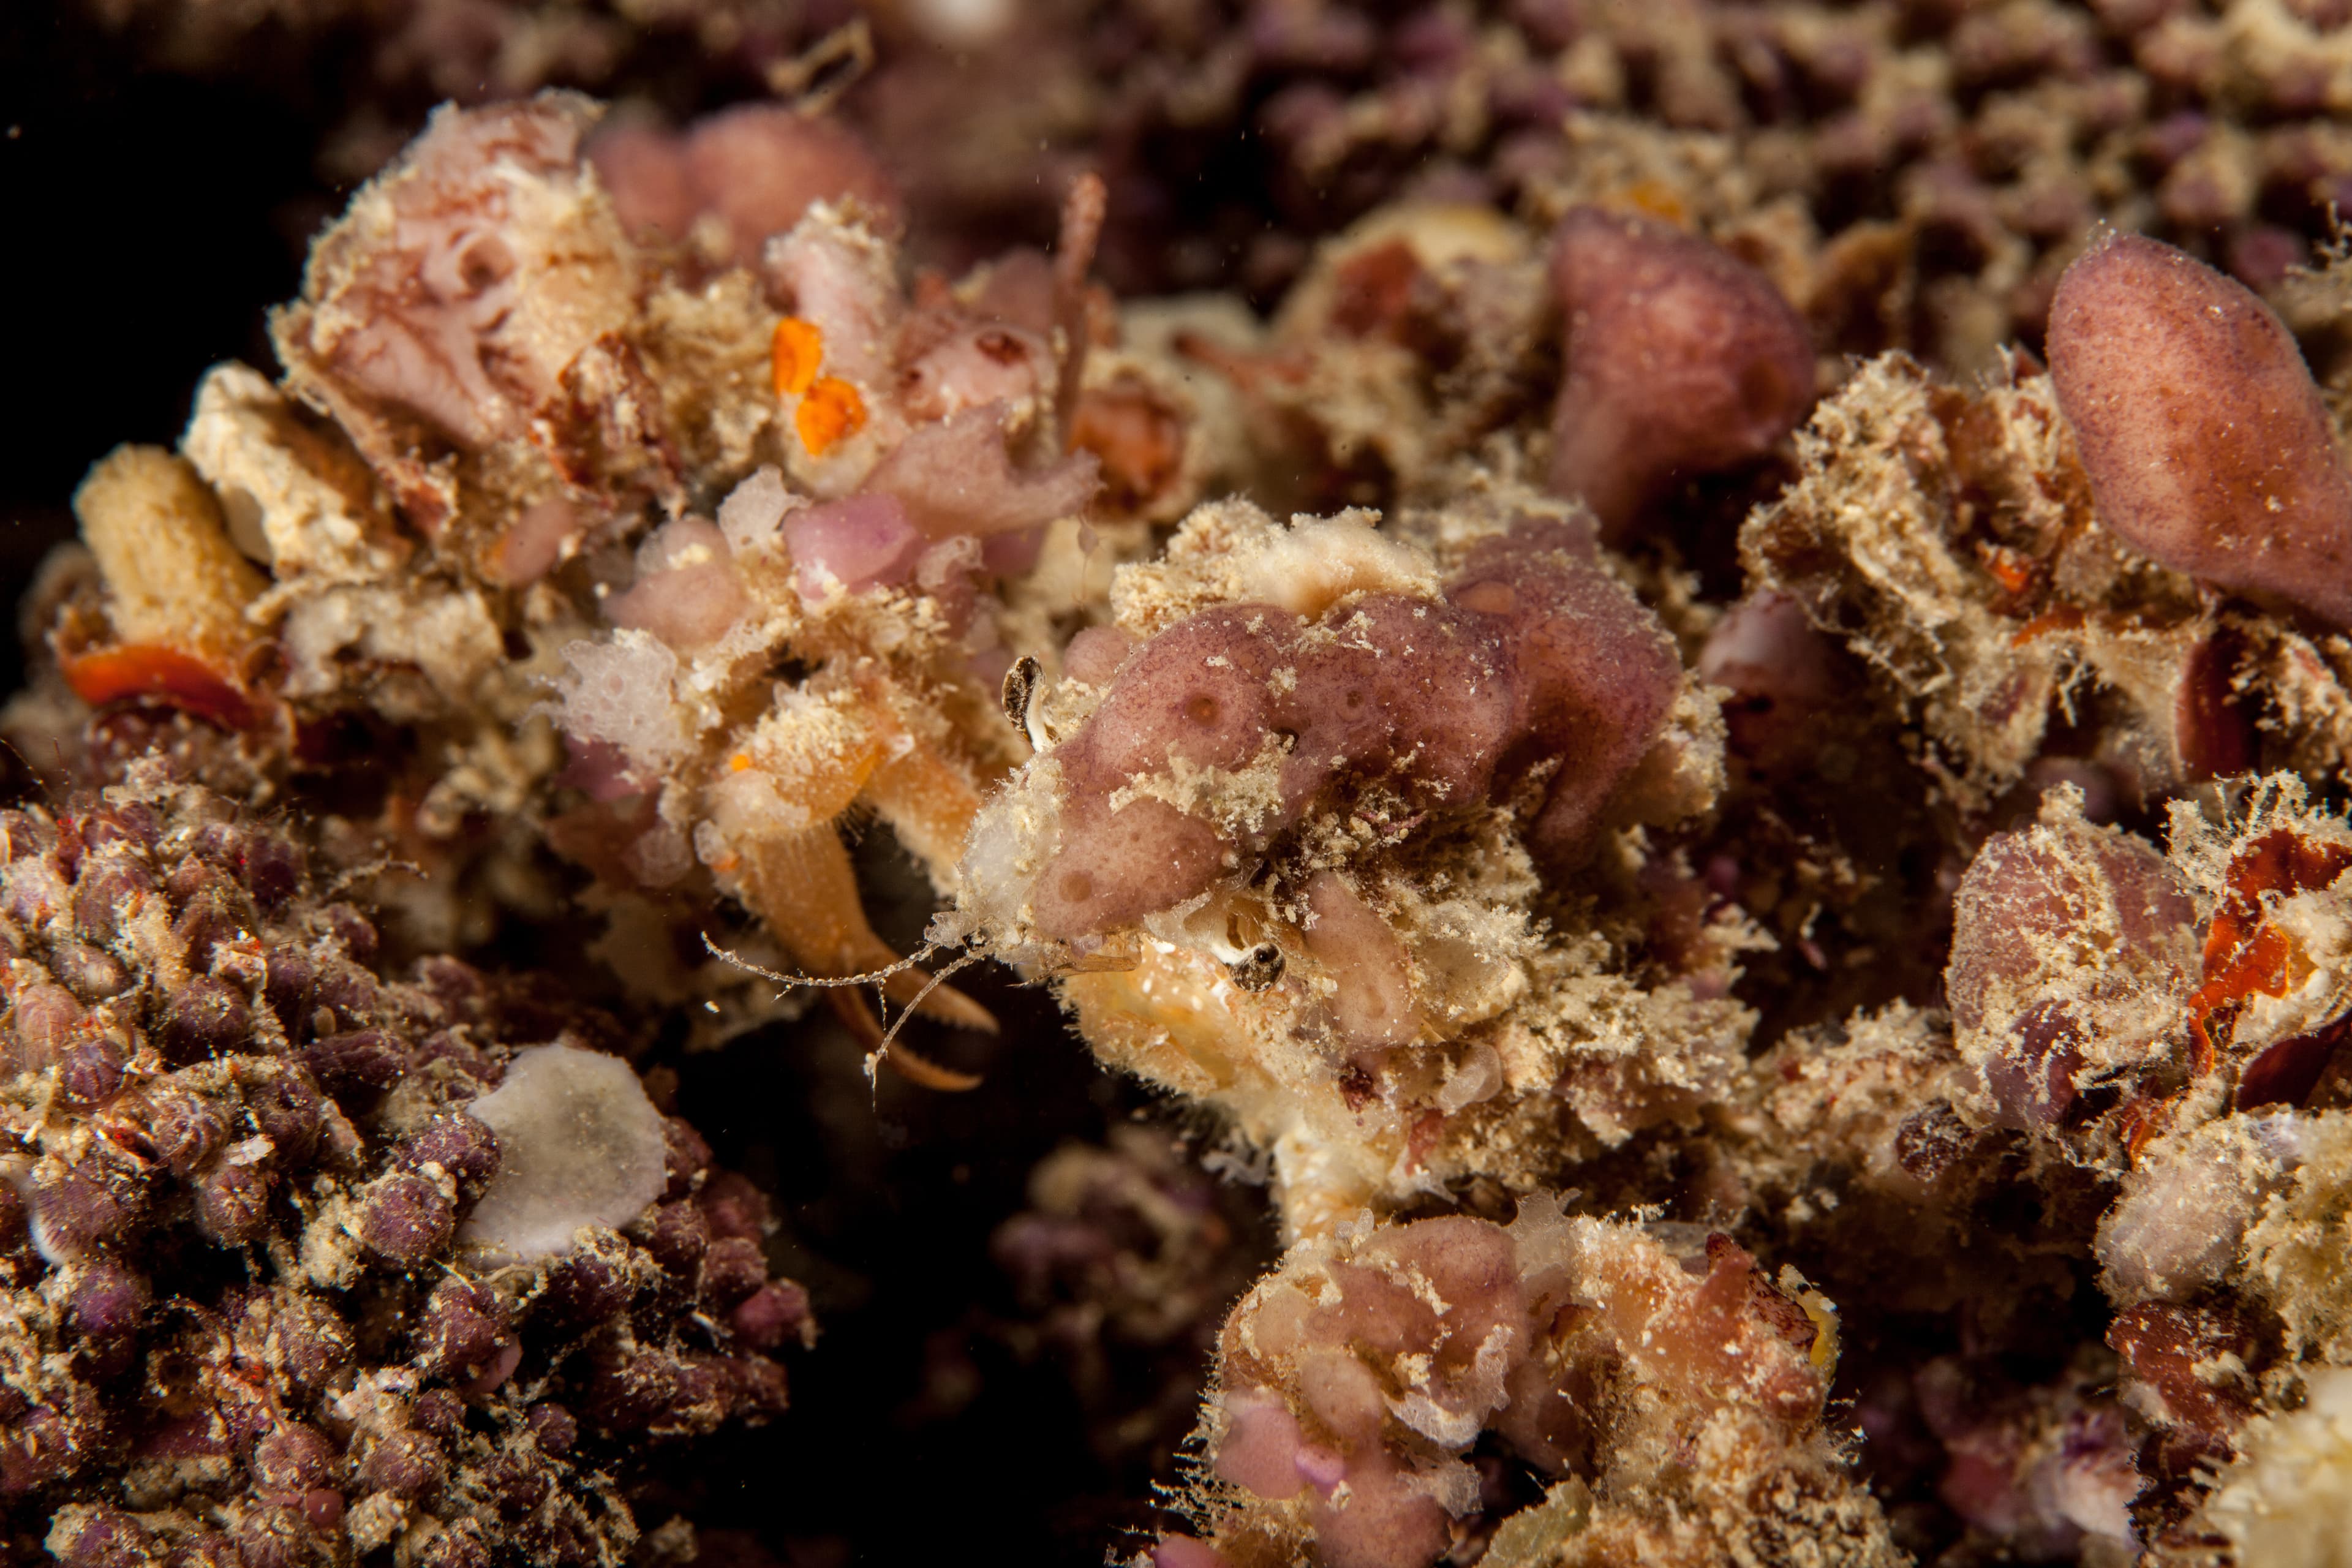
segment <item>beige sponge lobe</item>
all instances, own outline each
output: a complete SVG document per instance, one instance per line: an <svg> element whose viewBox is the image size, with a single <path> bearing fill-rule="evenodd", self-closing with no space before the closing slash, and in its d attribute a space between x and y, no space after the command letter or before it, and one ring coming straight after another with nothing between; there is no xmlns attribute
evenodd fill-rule
<svg viewBox="0 0 2352 1568"><path fill-rule="evenodd" d="M117 637L128 644L162 644L222 659L232 656L255 640L244 611L265 587L260 573L233 546L218 500L187 463L162 448L125 445L97 463L73 499L84 539L98 561L110 595L110 611Z"/></svg>

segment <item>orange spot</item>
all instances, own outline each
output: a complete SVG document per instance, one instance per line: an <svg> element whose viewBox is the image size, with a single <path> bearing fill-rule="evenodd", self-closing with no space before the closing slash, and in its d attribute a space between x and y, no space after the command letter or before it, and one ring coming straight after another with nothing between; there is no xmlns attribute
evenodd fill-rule
<svg viewBox="0 0 2352 1568"><path fill-rule="evenodd" d="M2026 553L2004 546L1987 545L1980 547L1980 557L1986 568L2006 592L2014 595L2021 594L2033 584L2035 562Z"/></svg>
<svg viewBox="0 0 2352 1568"><path fill-rule="evenodd" d="M2288 829L2279 828L2263 836L2234 857L2225 876L2226 893L2210 925L2203 954L2203 973L2209 982L2234 963L2241 949L2252 940L2263 921L2264 894L2288 895L2328 887L2352 864L2352 848L2338 845L2305 843Z"/></svg>
<svg viewBox="0 0 2352 1568"><path fill-rule="evenodd" d="M817 376L823 355L823 332L813 323L796 317L785 317L777 323L772 345L772 374L776 395L799 397L807 394Z"/></svg>
<svg viewBox="0 0 2352 1568"><path fill-rule="evenodd" d="M225 726L238 729L250 727L259 718L256 707L236 685L192 655L160 645L121 645L64 658L61 673L77 696L94 706L142 697L187 710Z"/></svg>
<svg viewBox="0 0 2352 1568"><path fill-rule="evenodd" d="M2209 1071L2218 1059L2219 1044L2213 1024L2218 1016L2226 1039L2231 1020L2242 1004L2257 993L2277 997L2299 987L2316 968L2293 937L2264 918L2264 894L2286 896L2329 887L2352 863L2352 848L2338 845L2307 843L2281 827L2263 836L2234 857L2225 876L2226 893L2210 925L2202 956L2202 982L2188 1002L2197 1072Z"/></svg>
<svg viewBox="0 0 2352 1568"><path fill-rule="evenodd" d="M1624 205L1643 214L1677 226L1685 226L1690 218L1687 205L1676 192L1664 181L1654 179L1637 180L1617 193Z"/></svg>
<svg viewBox="0 0 2352 1568"><path fill-rule="evenodd" d="M2116 1129L2128 1158L2136 1162L2142 1148L2170 1122L2173 1113L2172 1102L2160 1099L2142 1096L2126 1102L2116 1113Z"/></svg>
<svg viewBox="0 0 2352 1568"><path fill-rule="evenodd" d="M2207 1015L2225 1003L2243 999L2257 992L2273 996L2283 995L2309 977L2315 968L2294 940L2276 925L2265 923L2232 954L2231 959L2191 994L2190 1007Z"/></svg>
<svg viewBox="0 0 2352 1568"><path fill-rule="evenodd" d="M795 414L795 426L802 442L812 456L821 457L840 440L857 432L866 423L866 411L861 396L853 384L835 377L819 377L809 387Z"/></svg>
<svg viewBox="0 0 2352 1568"><path fill-rule="evenodd" d="M730 874L736 870L741 864L740 857L730 851L712 863L712 869L723 875Z"/></svg>
<svg viewBox="0 0 2352 1568"><path fill-rule="evenodd" d="M2023 647L2040 637L2053 631L2076 628L2083 625L2085 617L2080 606L2063 605L2026 622L2011 637L2012 647Z"/></svg>
<svg viewBox="0 0 2352 1568"><path fill-rule="evenodd" d="M752 760L749 754L740 752L730 756L729 764L731 771L738 773L749 770L752 765Z"/></svg>

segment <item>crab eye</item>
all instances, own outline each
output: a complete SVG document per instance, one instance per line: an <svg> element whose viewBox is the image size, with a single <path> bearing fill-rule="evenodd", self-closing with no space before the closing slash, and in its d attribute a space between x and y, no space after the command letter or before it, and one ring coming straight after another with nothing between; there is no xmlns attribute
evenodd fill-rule
<svg viewBox="0 0 2352 1568"><path fill-rule="evenodd" d="M1286 961L1280 947L1270 941L1259 944L1228 965L1233 984L1244 991L1257 992L1268 989L1280 981L1286 970Z"/></svg>

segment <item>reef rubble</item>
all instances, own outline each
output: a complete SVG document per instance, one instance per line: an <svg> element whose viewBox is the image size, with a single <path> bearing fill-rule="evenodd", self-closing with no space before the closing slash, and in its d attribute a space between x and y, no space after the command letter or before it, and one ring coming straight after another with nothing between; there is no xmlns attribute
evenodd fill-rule
<svg viewBox="0 0 2352 1568"><path fill-rule="evenodd" d="M556 86L439 109L314 240L299 293L268 320L278 371L215 365L177 441L104 456L23 602L28 677L0 719L19 763L0 845L0 1550L86 1568L755 1563L793 1549L676 1514L655 1465L793 1420L782 1354L832 1355L770 1195L679 1114L676 1059L854 1041L868 1092L968 1093L994 1053L1064 1048L976 977L1033 988L1162 1115L1054 1150L982 1248L1003 1289L930 1339L907 1422L968 1399L981 1356L1056 1369L1096 1458L1154 1471L1154 1529L1084 1548L1151 1568L2071 1563L2208 1568L2332 1563L2352 1473L2352 237L2336 229L2348 18L2320 4L2011 4L1980 6L1519 6L1387 16L1275 5L1161 39L1148 93L1076 105L1046 151L980 178L916 132L942 122L940 37L1067 74L1136 14L893 11L860 85L672 120ZM1237 275L1192 276L1221 212L1161 183L1250 100L1269 225ZM1000 145L1023 109L1003 93L969 106L975 144ZM204 56L230 18L125 4L173 13L170 47ZM584 8L621 79L635 26Z"/></svg>

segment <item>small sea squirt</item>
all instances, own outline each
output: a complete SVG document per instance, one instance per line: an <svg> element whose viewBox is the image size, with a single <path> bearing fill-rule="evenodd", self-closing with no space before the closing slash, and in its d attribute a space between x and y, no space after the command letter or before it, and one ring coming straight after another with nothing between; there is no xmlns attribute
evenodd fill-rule
<svg viewBox="0 0 2352 1568"><path fill-rule="evenodd" d="M558 1042L516 1054L499 1088L467 1106L467 1111L497 1134L500 1163L457 1237L459 1244L500 1261L525 1261L564 1252L582 1226L626 1226L659 1197L667 1183L665 1122L625 1061Z"/></svg>
<svg viewBox="0 0 2352 1568"><path fill-rule="evenodd" d="M2352 625L2352 483L2328 412L2294 340L2267 305L2242 286L2160 241L2126 234L2095 247L2067 268L2053 299L2048 338L2050 369L2062 409L2074 432L2100 521L2133 547L2162 563L2219 587L2294 604L2337 626Z"/></svg>
<svg viewBox="0 0 2352 1568"><path fill-rule="evenodd" d="M617 220L581 160L581 143L602 111L587 98L551 91L525 101L436 112L423 134L355 196L348 213L313 245L300 300L274 313L270 329L292 395L334 416L413 524L431 538L452 521L465 500L464 488L445 458L519 442L518 451L546 438L563 416L565 378L600 341L625 341L636 322L640 276Z"/></svg>

